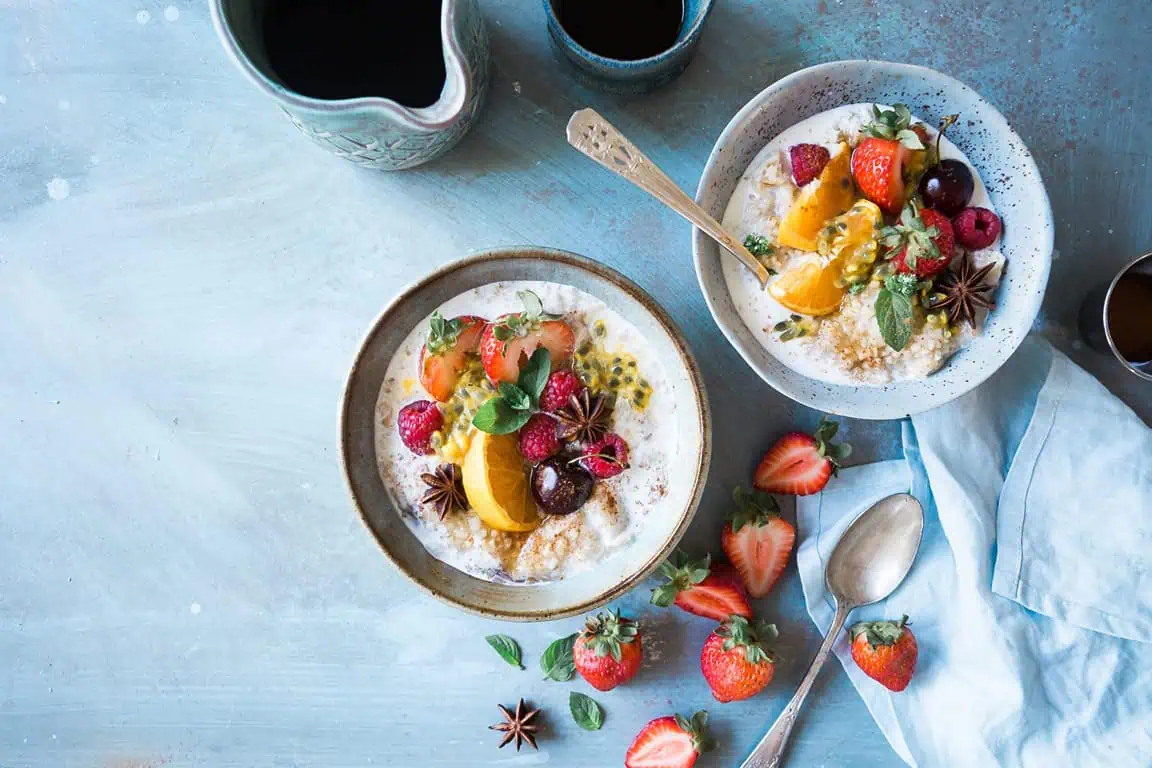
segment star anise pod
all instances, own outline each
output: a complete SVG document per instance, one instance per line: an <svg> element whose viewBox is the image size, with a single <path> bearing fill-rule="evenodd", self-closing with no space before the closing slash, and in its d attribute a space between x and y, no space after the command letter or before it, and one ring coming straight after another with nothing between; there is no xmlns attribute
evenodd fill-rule
<svg viewBox="0 0 1152 768"><path fill-rule="evenodd" d="M441 521L447 514L455 508L465 512L468 507L467 500L462 484L462 478L459 468L454 464L442 464L432 473L423 473L420 478L427 484L429 488L420 499L421 503L434 505Z"/></svg>
<svg viewBox="0 0 1152 768"><path fill-rule="evenodd" d="M976 314L978 307L992 311L996 304L984 294L994 290L995 284L985 279L996 265L995 261L976 269L970 254L966 254L961 260L957 271L944 273L936 284L936 290L944 294L944 298L932 304L932 309L946 309L950 323L957 324L962 317L974 330L976 326Z"/></svg>
<svg viewBox="0 0 1152 768"><path fill-rule="evenodd" d="M612 405L604 394L593 395L587 388L576 394L572 395L568 404L556 414L561 426L560 435L563 440L577 440L585 442L596 442L608 432L610 418L613 410Z"/></svg>
<svg viewBox="0 0 1152 768"><path fill-rule="evenodd" d="M517 752L520 749L522 742L526 742L538 751L535 734L539 727L531 722L535 716L539 713L539 709L528 709L523 698L520 698L514 714L502 705L498 705L506 721L488 727L489 729L504 732L505 736L498 746L500 749L515 739Z"/></svg>

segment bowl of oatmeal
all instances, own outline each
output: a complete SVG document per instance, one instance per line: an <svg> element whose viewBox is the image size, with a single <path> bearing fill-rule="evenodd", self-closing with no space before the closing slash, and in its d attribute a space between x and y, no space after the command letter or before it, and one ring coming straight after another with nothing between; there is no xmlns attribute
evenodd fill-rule
<svg viewBox="0 0 1152 768"><path fill-rule="evenodd" d="M813 408L859 418L897 418L935 407L963 394L991 375L1019 345L1039 311L1051 263L1053 226L1046 192L1031 154L997 110L967 86L943 74L918 66L872 61L846 61L814 66L784 78L755 97L731 120L714 147L698 188L697 201L758 256L772 274L766 289L699 231L693 241L697 275L709 307L725 336L760 376L782 393Z"/></svg>
<svg viewBox="0 0 1152 768"><path fill-rule="evenodd" d="M384 310L363 343L347 383L342 412L342 451L346 479L363 520L387 556L415 583L441 600L474 613L511 620L545 620L586 612L626 592L661 563L683 535L700 500L710 455L710 425L706 398L697 365L674 323L637 285L603 265L572 253L535 247L514 247L480 253L443 267L403 292Z"/></svg>

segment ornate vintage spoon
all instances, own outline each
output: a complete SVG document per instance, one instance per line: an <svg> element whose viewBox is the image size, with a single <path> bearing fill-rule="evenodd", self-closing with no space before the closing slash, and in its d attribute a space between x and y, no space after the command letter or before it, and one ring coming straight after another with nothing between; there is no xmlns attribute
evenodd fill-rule
<svg viewBox="0 0 1152 768"><path fill-rule="evenodd" d="M567 139L572 146L607 169L621 176L653 196L689 221L735 256L756 276L762 287L768 282L768 271L745 247L730 234L613 126L592 108L586 108L573 114L567 126Z"/></svg>
<svg viewBox="0 0 1152 768"><path fill-rule="evenodd" d="M741 768L776 768L780 765L788 739L799 712L850 612L856 607L877 602L887 597L903 581L915 558L920 543L924 520L921 504L909 494L896 494L880 500L849 525L830 556L825 573L826 586L836 602L835 617L815 658L792 699L750 756L742 763Z"/></svg>

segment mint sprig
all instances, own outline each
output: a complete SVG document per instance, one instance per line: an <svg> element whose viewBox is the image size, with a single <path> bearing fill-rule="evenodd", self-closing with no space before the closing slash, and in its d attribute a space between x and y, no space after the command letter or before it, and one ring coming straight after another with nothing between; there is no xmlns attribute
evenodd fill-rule
<svg viewBox="0 0 1152 768"><path fill-rule="evenodd" d="M507 434L520 430L538 407L539 397L549 377L551 366L550 353L545 347L538 347L522 368L516 384L502 382L499 386L499 394L486 402L477 410L472 423L478 430L497 435Z"/></svg>
<svg viewBox="0 0 1152 768"><path fill-rule="evenodd" d="M897 351L904 349L910 339L912 332L913 304L910 296L890 289L887 285L879 291L874 307L880 332L886 344L891 348Z"/></svg>

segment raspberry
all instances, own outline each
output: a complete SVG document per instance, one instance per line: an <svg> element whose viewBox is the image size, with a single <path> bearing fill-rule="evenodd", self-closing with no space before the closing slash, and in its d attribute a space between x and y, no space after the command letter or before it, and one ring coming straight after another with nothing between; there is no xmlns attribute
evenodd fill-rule
<svg viewBox="0 0 1152 768"><path fill-rule="evenodd" d="M994 242L1001 232L1001 222L998 216L991 210L980 207L970 207L962 210L951 220L956 239L962 246L971 250L975 250L989 247Z"/></svg>
<svg viewBox="0 0 1152 768"><path fill-rule="evenodd" d="M432 435L443 426L443 417L435 402L424 400L411 403L401 409L397 418L397 426L402 442L416 455L425 455L433 453L430 442Z"/></svg>
<svg viewBox="0 0 1152 768"><path fill-rule="evenodd" d="M577 375L569 370L561 370L551 373L539 398L539 403L542 410L550 412L557 412L567 405L571 397L580 393L584 387Z"/></svg>
<svg viewBox="0 0 1152 768"><path fill-rule="evenodd" d="M620 474L623 470L628 468L628 445L618 434L610 433L589 447L581 462L584 467L596 477L602 479L609 478Z"/></svg>
<svg viewBox="0 0 1152 768"><path fill-rule="evenodd" d="M561 444L557 434L557 421L551 416L541 413L533 414L526 424L519 431L519 448L523 457L530 461L543 461L553 456L559 451Z"/></svg>
<svg viewBox="0 0 1152 768"><path fill-rule="evenodd" d="M814 144L800 144L790 147L789 154L794 182L799 186L804 186L817 178L830 160L830 154L827 148Z"/></svg>

